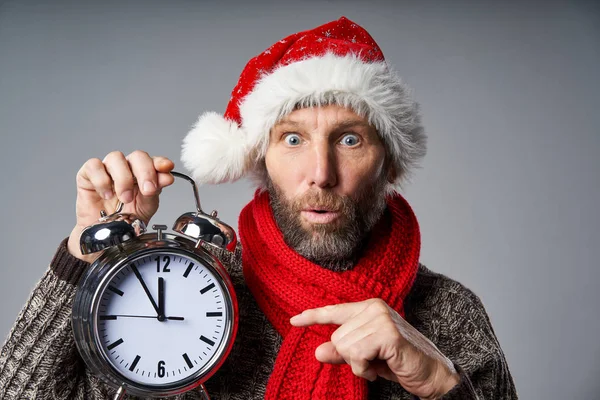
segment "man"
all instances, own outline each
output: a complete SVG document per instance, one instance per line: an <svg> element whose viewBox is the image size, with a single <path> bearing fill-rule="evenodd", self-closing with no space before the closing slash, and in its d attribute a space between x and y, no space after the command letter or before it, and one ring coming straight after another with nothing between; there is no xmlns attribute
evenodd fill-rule
<svg viewBox="0 0 600 400"><path fill-rule="evenodd" d="M446 399L517 399L516 392L505 358L480 300L464 286L419 264L420 237L417 219L398 189L425 152L425 139L417 107L398 77L388 68L379 47L364 29L344 17L308 31L289 35L247 63L223 116L206 112L185 139L182 160L198 182L221 183L252 175L260 188L239 217L240 244L234 253L221 252L216 254L229 269L239 301L240 324L237 339L229 358L205 386L213 399ZM93 257L80 254L77 241L83 228L95 222L100 210L113 208L117 198L147 223L157 210L160 190L173 182L171 160L137 151L126 157L120 152L86 162L77 175L77 225L61 246L7 339L0 357L0 398L108 399L112 391L88 371L77 353L68 323L76 281ZM197 398L193 391L178 397Z"/></svg>

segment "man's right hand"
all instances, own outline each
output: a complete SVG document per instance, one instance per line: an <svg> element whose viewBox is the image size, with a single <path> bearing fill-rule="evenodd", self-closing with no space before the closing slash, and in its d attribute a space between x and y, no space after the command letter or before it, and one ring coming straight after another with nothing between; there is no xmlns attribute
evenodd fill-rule
<svg viewBox="0 0 600 400"><path fill-rule="evenodd" d="M102 160L95 158L87 160L78 172L76 178L77 189L76 212L76 224L68 240L68 250L74 256L84 261L93 262L100 254L83 255L80 250L79 239L81 232L88 226L97 222L100 217L100 211L105 210L107 214L111 214L115 209L119 200L124 203L122 213L133 213L147 224L158 209L160 192L163 188L172 184L175 178L169 173L174 167L174 163L166 157L151 157L144 151L137 150L125 157L120 151L111 152Z"/></svg>

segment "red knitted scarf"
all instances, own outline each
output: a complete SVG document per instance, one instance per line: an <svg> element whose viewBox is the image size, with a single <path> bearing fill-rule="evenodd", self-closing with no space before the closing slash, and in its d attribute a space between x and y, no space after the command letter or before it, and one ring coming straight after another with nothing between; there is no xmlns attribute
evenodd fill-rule
<svg viewBox="0 0 600 400"><path fill-rule="evenodd" d="M243 270L245 279L259 306L283 339L267 388L265 399L367 399L367 380L354 376L349 365L323 364L316 360L314 353L317 346L329 340L336 326L315 326L300 328L291 326L289 319L307 309L342 303L361 301L371 298L381 298L404 317L403 300L411 288L417 273L420 248L420 234L417 220L405 199L399 195L389 198L387 215L374 229L364 252L353 269L345 272L333 272L310 262L287 246L274 219L270 205L268 193L256 194L254 198L241 212L238 229L243 247Z"/></svg>

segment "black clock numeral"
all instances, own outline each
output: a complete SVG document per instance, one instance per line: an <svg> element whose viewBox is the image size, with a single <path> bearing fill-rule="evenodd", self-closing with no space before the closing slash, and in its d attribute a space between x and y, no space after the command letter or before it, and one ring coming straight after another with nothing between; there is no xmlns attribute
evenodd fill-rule
<svg viewBox="0 0 600 400"><path fill-rule="evenodd" d="M162 272L171 272L168 266L170 262L170 257L168 256L164 256L162 261L166 264L163 265ZM158 256L154 259L157 263L157 272L161 272L161 263L160 256Z"/></svg>
<svg viewBox="0 0 600 400"><path fill-rule="evenodd" d="M163 377L165 376L165 362L161 360L161 361L158 362L158 376L162 378Z"/></svg>

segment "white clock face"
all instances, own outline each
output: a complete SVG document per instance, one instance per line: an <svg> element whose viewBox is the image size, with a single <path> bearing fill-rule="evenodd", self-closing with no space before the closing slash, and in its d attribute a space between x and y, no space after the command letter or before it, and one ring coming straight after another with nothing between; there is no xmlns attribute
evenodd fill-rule
<svg viewBox="0 0 600 400"><path fill-rule="evenodd" d="M140 384L163 385L178 382L195 374L205 367L222 348L221 342L228 337L227 322L230 317L227 303L229 296L225 293L219 277L209 268L195 260L176 253L161 252L147 255L128 263L110 281L100 299L97 316L99 343L113 366L125 377Z"/></svg>

